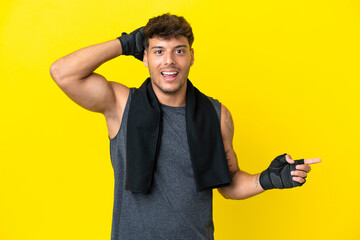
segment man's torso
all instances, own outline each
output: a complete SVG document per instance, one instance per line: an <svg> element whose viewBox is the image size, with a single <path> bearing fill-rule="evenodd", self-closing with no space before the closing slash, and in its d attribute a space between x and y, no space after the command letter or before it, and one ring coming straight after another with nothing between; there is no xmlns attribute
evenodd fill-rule
<svg viewBox="0 0 360 240"><path fill-rule="evenodd" d="M171 107L162 105L163 117L163 127L162 138L153 179L151 194L135 194L124 190L126 170L126 130L128 109L131 98L131 92L124 112L121 126L115 137L110 139L111 158L114 170L115 178L114 207L112 233L112 239L213 239L212 202L212 191L197 192L188 149L185 120L185 107ZM212 101L220 119L221 104L213 99Z"/></svg>

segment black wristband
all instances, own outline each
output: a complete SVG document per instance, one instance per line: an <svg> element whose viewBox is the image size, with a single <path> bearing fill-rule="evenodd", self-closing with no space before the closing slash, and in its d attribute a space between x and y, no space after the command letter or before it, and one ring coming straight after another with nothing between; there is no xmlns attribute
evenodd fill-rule
<svg viewBox="0 0 360 240"><path fill-rule="evenodd" d="M290 188L301 186L306 182L300 183L292 180L293 177L290 172L296 170L296 166L300 164L304 164L304 159L294 161L294 164L289 164L286 160L286 153L275 158L271 163L268 169L267 169L260 174L260 184L264 190L272 189L275 188L279 189Z"/></svg>

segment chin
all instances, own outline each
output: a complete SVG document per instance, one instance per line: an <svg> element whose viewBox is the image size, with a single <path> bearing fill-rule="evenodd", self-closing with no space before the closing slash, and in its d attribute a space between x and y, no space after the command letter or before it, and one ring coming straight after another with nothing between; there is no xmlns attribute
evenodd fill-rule
<svg viewBox="0 0 360 240"><path fill-rule="evenodd" d="M172 95L176 93L180 90L180 87L176 87L178 88L159 88L162 92L168 95Z"/></svg>
<svg viewBox="0 0 360 240"><path fill-rule="evenodd" d="M172 86L167 87L163 86L157 86L158 89L164 93L170 95L176 94L184 85L183 83L182 85Z"/></svg>

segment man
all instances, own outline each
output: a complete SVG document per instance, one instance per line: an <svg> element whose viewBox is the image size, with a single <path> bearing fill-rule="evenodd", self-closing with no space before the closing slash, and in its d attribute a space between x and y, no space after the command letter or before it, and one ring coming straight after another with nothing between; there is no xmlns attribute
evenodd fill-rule
<svg viewBox="0 0 360 240"><path fill-rule="evenodd" d="M311 169L309 164L320 162L319 158L293 161L289 155L283 154L274 159L269 168L259 174L251 175L239 169L236 156L232 144L234 129L231 115L227 108L215 100L204 95L194 87L188 79L189 70L194 61L194 52L191 47L194 39L191 27L184 18L169 14L165 14L151 19L145 27L136 30L129 35L124 34L117 39L81 49L58 60L50 67L51 76L62 90L75 102L88 110L101 113L105 115L110 141L110 151L115 177L114 207L112 229L112 239L213 239L212 200L212 189L216 188L225 198L236 199L244 199L260 193L265 189L294 187L302 185ZM132 55L141 60L148 69L150 76L139 89L131 89L117 82L108 81L102 76L93 72L102 64L121 55Z"/></svg>

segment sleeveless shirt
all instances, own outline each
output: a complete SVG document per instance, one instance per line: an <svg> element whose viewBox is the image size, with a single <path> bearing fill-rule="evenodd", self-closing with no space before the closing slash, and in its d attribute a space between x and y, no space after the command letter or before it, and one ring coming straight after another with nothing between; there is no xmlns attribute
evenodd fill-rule
<svg viewBox="0 0 360 240"><path fill-rule="evenodd" d="M135 193L125 190L126 164L126 145L127 121L130 103L134 90L132 87L129 94L120 128L116 136L110 139L110 155L115 177L114 200L111 240L160 240L164 239L178 240L182 239L191 240L213 240L214 227L212 213L212 190L198 192L196 188L187 139L185 116L185 107L172 107L161 104L163 121L160 146L154 173L152 187L149 194ZM214 99L209 97L215 108L220 123L221 103Z"/></svg>

